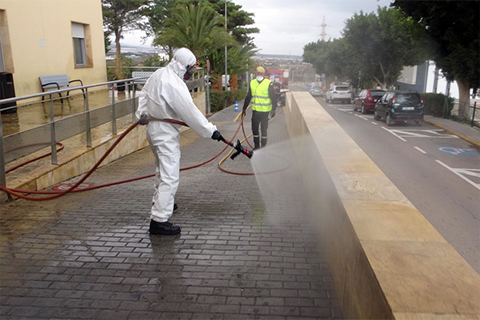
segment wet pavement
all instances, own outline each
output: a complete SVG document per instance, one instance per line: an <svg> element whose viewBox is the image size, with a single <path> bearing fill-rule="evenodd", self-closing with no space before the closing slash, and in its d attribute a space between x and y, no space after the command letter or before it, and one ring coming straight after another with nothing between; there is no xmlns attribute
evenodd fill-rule
<svg viewBox="0 0 480 320"><path fill-rule="evenodd" d="M331 276L315 233L308 217L300 181L294 164L289 167L288 179L284 181L274 202L263 199L254 175L230 175L218 169L218 162L224 155L197 169L182 171L176 199L179 207L170 221L183 227L180 236L152 236L148 234L149 210L153 188L153 179L148 179L82 193L75 193L49 202L30 202L22 200L0 204L0 315L2 319L34 318L103 319L329 319L342 317ZM99 169L88 179L89 183L100 184L154 173L154 161L150 150L146 148ZM205 161L223 149L224 145L209 139L200 139L191 130L182 134L182 168ZM230 106L210 118L226 138L232 138L239 122L231 122L237 115ZM269 146L288 139L283 115L281 111L269 126ZM241 154L234 161L227 159L222 165L226 169L238 172L252 172L251 162ZM250 131L250 121L245 121L246 132Z"/></svg>

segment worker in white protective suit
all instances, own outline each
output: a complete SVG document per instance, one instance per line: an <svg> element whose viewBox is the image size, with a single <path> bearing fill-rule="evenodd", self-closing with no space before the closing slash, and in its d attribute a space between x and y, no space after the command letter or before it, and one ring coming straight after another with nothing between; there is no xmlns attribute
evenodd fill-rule
<svg viewBox="0 0 480 320"><path fill-rule="evenodd" d="M139 96L139 105L136 115L141 125L147 125L146 134L152 151L155 157L156 173L154 180L154 192L149 232L153 234L172 235L181 233L180 227L168 222L173 213L175 204L174 200L179 182L180 160L180 139L181 125L160 121L148 121L147 117L158 119L171 119L184 122L199 135L204 138L211 138L218 141L223 139L216 126L209 122L194 104L189 91L184 81L189 79L194 72L197 59L189 49L181 48L176 51L172 60L167 66L158 70L149 77Z"/></svg>

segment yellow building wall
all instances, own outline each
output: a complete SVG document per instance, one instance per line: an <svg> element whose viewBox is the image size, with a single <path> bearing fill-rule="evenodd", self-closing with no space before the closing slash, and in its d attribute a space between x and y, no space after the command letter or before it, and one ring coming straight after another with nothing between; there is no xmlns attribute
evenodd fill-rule
<svg viewBox="0 0 480 320"><path fill-rule="evenodd" d="M42 75L67 74L70 80L81 79L85 85L107 81L103 27L103 20L101 0L0 0L0 13L2 33L2 43L6 56L6 71L13 74L16 97L42 92L38 77ZM75 67L72 33L72 22L88 25L90 30L91 66L83 67ZM11 56L11 62L9 65L9 49ZM9 32L6 38L4 32Z"/></svg>

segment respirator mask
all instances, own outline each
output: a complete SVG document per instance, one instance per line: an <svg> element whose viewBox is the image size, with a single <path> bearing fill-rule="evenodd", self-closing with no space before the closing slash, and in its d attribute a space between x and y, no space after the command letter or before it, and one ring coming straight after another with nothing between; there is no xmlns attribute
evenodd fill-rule
<svg viewBox="0 0 480 320"><path fill-rule="evenodd" d="M256 77L257 81L261 82L262 80L263 82L264 76L257 75Z"/></svg>
<svg viewBox="0 0 480 320"><path fill-rule="evenodd" d="M196 69L195 65L191 66L187 66L187 69L184 75L183 79L185 80L189 80L192 76L196 70Z"/></svg>

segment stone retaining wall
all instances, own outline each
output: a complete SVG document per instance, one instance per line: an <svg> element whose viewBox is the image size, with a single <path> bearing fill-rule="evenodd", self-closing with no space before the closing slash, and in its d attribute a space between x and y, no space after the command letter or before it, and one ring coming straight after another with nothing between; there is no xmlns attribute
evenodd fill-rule
<svg viewBox="0 0 480 320"><path fill-rule="evenodd" d="M317 222L321 240L334 278L335 287L343 308L344 315L350 318L393 319L480 319L480 277L408 200L349 136L307 92L292 92L287 99L287 124L291 137L302 137L294 144L308 194L309 202Z"/></svg>

